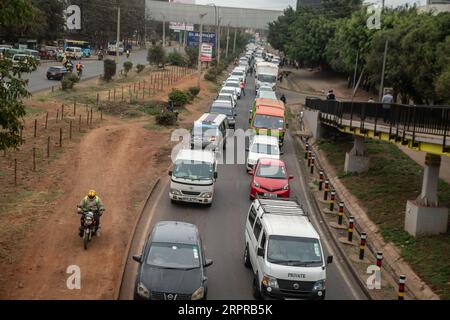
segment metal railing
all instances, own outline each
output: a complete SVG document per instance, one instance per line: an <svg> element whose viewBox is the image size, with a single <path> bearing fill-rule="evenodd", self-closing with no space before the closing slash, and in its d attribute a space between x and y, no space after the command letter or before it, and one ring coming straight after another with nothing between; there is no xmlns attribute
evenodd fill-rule
<svg viewBox="0 0 450 320"><path fill-rule="evenodd" d="M443 148L443 152L450 152L450 106L433 105L435 106L391 104L385 105L381 103L323 100L319 98L307 97L305 105L307 109L320 111L320 120L326 124L341 128L345 126L349 126L351 131L358 127L362 133L372 129L375 136L379 136L382 128L385 130L388 129L390 139L407 144L406 133L410 136L414 147L417 143L416 139L418 134L430 135L440 140Z"/></svg>

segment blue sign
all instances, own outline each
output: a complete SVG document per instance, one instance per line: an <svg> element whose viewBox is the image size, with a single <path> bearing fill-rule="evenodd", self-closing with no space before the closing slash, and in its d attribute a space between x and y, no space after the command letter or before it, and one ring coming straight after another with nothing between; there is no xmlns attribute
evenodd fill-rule
<svg viewBox="0 0 450 320"><path fill-rule="evenodd" d="M193 31L189 31L187 35L187 45L190 46L198 46L199 44L200 33L198 32ZM216 34L211 32L203 32L202 35L202 43L208 43L215 47L216 39Z"/></svg>

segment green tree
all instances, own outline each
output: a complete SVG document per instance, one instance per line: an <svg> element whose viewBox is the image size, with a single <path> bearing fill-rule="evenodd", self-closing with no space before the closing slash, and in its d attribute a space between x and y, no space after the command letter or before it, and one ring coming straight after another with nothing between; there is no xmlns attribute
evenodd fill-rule
<svg viewBox="0 0 450 320"><path fill-rule="evenodd" d="M64 26L65 22L64 15L65 5L64 1L56 0L32 0L32 4L37 8L45 19L45 23L43 26L43 30L37 35L39 39L54 40L58 39L64 31Z"/></svg>
<svg viewBox="0 0 450 320"><path fill-rule="evenodd" d="M127 76L127 75L132 68L133 67L133 63L130 61L125 61L123 64L123 65L125 76Z"/></svg>
<svg viewBox="0 0 450 320"><path fill-rule="evenodd" d="M158 65L162 64L163 66L164 67L166 59L166 55L163 47L158 45L159 46L154 46L148 50L147 60L150 64L154 64Z"/></svg>
<svg viewBox="0 0 450 320"><path fill-rule="evenodd" d="M289 30L290 25L295 21L297 16L295 11L290 6L284 11L284 15L279 16L276 21L269 23L268 40L272 47L276 49L281 51L286 52L286 45L290 43L291 40Z"/></svg>

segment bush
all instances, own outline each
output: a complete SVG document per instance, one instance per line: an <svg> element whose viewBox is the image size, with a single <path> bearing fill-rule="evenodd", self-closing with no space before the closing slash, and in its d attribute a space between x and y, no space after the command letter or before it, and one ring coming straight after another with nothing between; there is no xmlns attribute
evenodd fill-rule
<svg viewBox="0 0 450 320"><path fill-rule="evenodd" d="M71 89L74 87L75 83L79 82L79 79L75 74L71 73L67 73L63 78L61 82L61 84L62 90L66 90Z"/></svg>
<svg viewBox="0 0 450 320"><path fill-rule="evenodd" d="M198 95L200 91L200 88L196 86L194 87L190 87L188 90L194 97Z"/></svg>
<svg viewBox="0 0 450 320"><path fill-rule="evenodd" d="M106 59L105 61L104 59L104 80L109 81L111 80L114 75L115 77L116 71L116 65L115 61L110 59Z"/></svg>
<svg viewBox="0 0 450 320"><path fill-rule="evenodd" d="M149 115L156 115L161 113L166 107L168 103L166 102L168 101L152 100L143 105L143 106L139 108L139 111L141 111Z"/></svg>
<svg viewBox="0 0 450 320"><path fill-rule="evenodd" d="M128 72L132 69L133 65L134 64L130 61L125 61L123 65L124 69L125 76L127 76Z"/></svg>
<svg viewBox="0 0 450 320"><path fill-rule="evenodd" d="M147 60L150 64L154 64L158 65L162 63L163 67L166 61L166 55L163 47L159 45L160 46L155 46L149 49L148 51Z"/></svg>
<svg viewBox="0 0 450 320"><path fill-rule="evenodd" d="M181 107L185 105L191 101L191 100L187 92L177 89L173 89L169 95L170 96L168 96L171 101L173 101L174 107Z"/></svg>
<svg viewBox="0 0 450 320"><path fill-rule="evenodd" d="M188 67L192 67L197 66L198 62L198 47L187 47L185 50L185 52L187 56L186 62Z"/></svg>
<svg viewBox="0 0 450 320"><path fill-rule="evenodd" d="M185 66L186 64L185 57L184 59L183 55L178 52L174 51L170 53L169 54L167 57L167 61L171 64L177 66Z"/></svg>
<svg viewBox="0 0 450 320"><path fill-rule="evenodd" d="M161 113L155 116L155 120L158 125L162 125L166 126L175 125L177 121L177 115L173 112L163 112L165 113Z"/></svg>
<svg viewBox="0 0 450 320"><path fill-rule="evenodd" d="M206 73L204 77L204 79L208 81L215 82L217 78L216 73L216 69L214 68L210 68Z"/></svg>
<svg viewBox="0 0 450 320"><path fill-rule="evenodd" d="M139 73L141 73L145 68L145 66L141 64L137 64L136 68L136 72Z"/></svg>

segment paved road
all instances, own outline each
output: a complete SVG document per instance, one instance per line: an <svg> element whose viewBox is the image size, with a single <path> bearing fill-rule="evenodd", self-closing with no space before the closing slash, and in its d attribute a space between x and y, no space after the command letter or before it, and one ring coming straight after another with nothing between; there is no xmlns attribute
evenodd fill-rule
<svg viewBox="0 0 450 320"><path fill-rule="evenodd" d="M207 271L208 275L208 299L252 299L252 272L243 266L244 232L245 220L250 204L249 195L249 177L246 173L245 165L225 165L219 165L217 184L215 188L215 198L211 208L205 208L192 205L172 205L168 195L168 178L164 178L152 198L152 204L145 208L143 217L151 217L151 221L141 221L140 229L148 229L141 234L146 238L155 223L162 220L176 220L189 222L198 226L204 243L207 257L213 259L214 263ZM335 261L328 269L328 280L327 299L365 299L364 295L348 274L332 246L321 228L317 228L323 239L326 255L331 254L335 255ZM295 175L292 185L293 193L305 204L308 211L312 213L312 221L318 227L320 223L314 208L309 203L308 196L304 191L308 189L301 177L300 169L295 156L292 138L288 135L286 139L283 158L286 162L289 173ZM247 129L248 110L254 98L254 81L252 78L247 85L247 96L240 100L237 109L238 116L237 127ZM121 300L131 298L137 268L136 263L130 262L127 266L120 296ZM139 254L143 239L140 239L140 245L133 245L131 254Z"/></svg>
<svg viewBox="0 0 450 320"><path fill-rule="evenodd" d="M29 74L24 75L22 78L29 79L29 84L28 88L30 92L35 92L51 88L53 86L59 86L60 82L56 80L47 80L46 75L47 70L50 66L57 65L62 65L56 61L55 63L42 63L37 70ZM103 74L103 61L93 60L80 60L84 67L82 79L88 79ZM134 65L139 64L147 64L147 50L132 51L129 59ZM119 56L119 63L117 73L119 73L123 68L123 62L127 60L126 56L124 55ZM168 52L174 51L173 47L165 49ZM115 59L114 55L105 57L108 58Z"/></svg>

